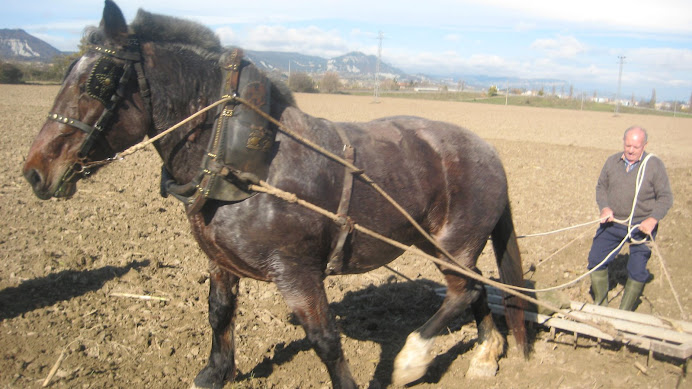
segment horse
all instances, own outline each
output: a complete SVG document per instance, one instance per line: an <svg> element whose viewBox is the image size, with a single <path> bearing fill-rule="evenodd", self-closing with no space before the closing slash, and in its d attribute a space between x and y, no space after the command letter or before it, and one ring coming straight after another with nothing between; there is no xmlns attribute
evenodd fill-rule
<svg viewBox="0 0 692 389"><path fill-rule="evenodd" d="M215 127L224 115L232 123L225 138L238 140L238 132L261 129L267 141L260 166L249 174L328 211L339 208L349 174L352 178L347 218L397 241L413 246L450 264L459 263L480 273L475 264L490 236L502 283L523 286L521 258L515 235L504 168L494 148L467 129L447 123L410 116L389 117L365 123L335 123L301 112L287 86L275 77L266 77L258 87L269 102L264 112L273 120L257 125L255 118L233 121L233 110L242 111L238 104L207 111L153 143L163 163L163 173L172 192L193 182L193 194L177 191L198 200L203 183L198 179L201 167L217 162L210 151ZM106 0L100 25L85 30L85 40L91 48L71 64L49 114L28 153L22 173L39 199L74 196L79 180L98 171L108 159L148 137L152 138L225 95L223 83L234 76L227 73L229 53L212 31L198 23L140 10L129 26L116 3ZM307 340L326 367L334 388L356 388L325 293L324 282L326 276L363 273L381 267L398 257L403 250L352 229L346 229L326 217L303 207L242 185L243 170L234 175L227 171L223 182L233 182L241 198L211 198L183 203L193 236L209 259L209 322L212 329L212 344L207 364L194 379L192 387L219 388L236 377L234 333L239 279L246 277L274 283L305 332ZM392 382L401 386L423 378L432 359L429 354L435 337L470 306L479 331L476 351L467 375L495 375L506 341L495 326L482 284L447 266L438 264L448 288L439 310L420 327L409 334L393 365ZM440 246L433 245L399 212L374 191L362 177L297 140L296 134L338 155L347 143L354 149L356 165L371 176ZM507 297L505 302L507 323L523 356L529 355L521 299ZM262 76L254 65L241 58L239 72ZM330 268L330 255L341 240L336 266ZM278 126L289 128L295 133L289 137ZM453 260L441 254L440 247L452 254Z"/></svg>

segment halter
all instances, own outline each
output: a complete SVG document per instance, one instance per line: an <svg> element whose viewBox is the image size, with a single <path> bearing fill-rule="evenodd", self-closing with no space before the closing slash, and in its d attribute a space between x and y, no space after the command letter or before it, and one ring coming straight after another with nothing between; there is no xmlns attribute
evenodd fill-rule
<svg viewBox="0 0 692 389"><path fill-rule="evenodd" d="M101 102L105 108L101 115L94 125L90 125L79 120L56 113L48 113L48 119L71 126L82 131L87 134L77 155L79 159L62 177L55 195L59 195L64 189L64 185L75 179L79 175L87 176L91 171L84 166L87 158L93 147L94 143L99 142L111 155L112 149L103 136L104 132L111 126L114 117L115 111L125 94L125 89L133 75L133 67L136 74L140 93L145 102L146 109L150 111L150 91L144 74L139 41L131 36L127 45L120 49L116 49L100 46L91 46L89 50L103 55L97 61L87 81L86 88L88 95ZM110 58L115 58L126 61L124 65L120 65Z"/></svg>

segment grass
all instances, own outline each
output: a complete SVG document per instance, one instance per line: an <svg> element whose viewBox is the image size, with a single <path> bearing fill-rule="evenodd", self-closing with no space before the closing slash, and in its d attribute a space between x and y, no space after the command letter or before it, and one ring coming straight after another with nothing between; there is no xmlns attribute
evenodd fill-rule
<svg viewBox="0 0 692 389"><path fill-rule="evenodd" d="M582 102L580 98L566 99L562 99L555 97L521 96L508 96L507 98L503 95L488 97L481 93L467 92L386 92L378 94L380 97L418 99L441 101L450 101L469 102L487 104L522 106L591 111L606 112L614 112L616 107L612 104L592 102L585 100ZM620 106L618 113L639 114L675 117L692 118L692 114L685 112L676 112L638 107ZM348 93L355 95L372 95L371 91L364 91Z"/></svg>

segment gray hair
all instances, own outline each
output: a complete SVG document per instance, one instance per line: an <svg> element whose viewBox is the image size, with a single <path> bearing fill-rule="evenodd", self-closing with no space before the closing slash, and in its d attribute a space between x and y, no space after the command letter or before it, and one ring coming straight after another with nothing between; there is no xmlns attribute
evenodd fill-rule
<svg viewBox="0 0 692 389"><path fill-rule="evenodd" d="M635 125L626 129L623 136L623 140L626 139L627 134L631 131L638 129L642 131L644 135L644 143L647 143L648 141L648 134L646 130L642 127Z"/></svg>

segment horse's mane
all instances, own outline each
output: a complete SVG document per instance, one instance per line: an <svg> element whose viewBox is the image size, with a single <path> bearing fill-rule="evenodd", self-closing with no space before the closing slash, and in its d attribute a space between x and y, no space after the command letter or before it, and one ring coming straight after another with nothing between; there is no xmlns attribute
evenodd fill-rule
<svg viewBox="0 0 692 389"><path fill-rule="evenodd" d="M181 45L191 48L204 57L218 59L224 51L219 39L213 31L207 27L196 22L169 16L151 13L140 9L130 26L133 32L142 40ZM272 83L272 92L273 98L291 106L296 106L292 93L285 83L272 74L266 73Z"/></svg>
<svg viewBox="0 0 692 389"><path fill-rule="evenodd" d="M142 40L163 43L174 43L180 45L192 46L213 53L220 54L223 50L219 39L214 32L205 26L195 22L165 15L153 14L140 9L130 26L133 32Z"/></svg>
<svg viewBox="0 0 692 389"><path fill-rule="evenodd" d="M171 47L183 48L194 52L203 59L217 62L228 48L224 48L216 34L209 28L199 23L165 15L155 14L139 9L135 18L129 26L131 33L138 37L141 42L153 42ZM291 106L296 106L295 101L291 91L284 82L271 73L266 73L272 83L272 100ZM101 30L95 27L87 29L85 33L86 42L90 44L102 44L104 40Z"/></svg>

